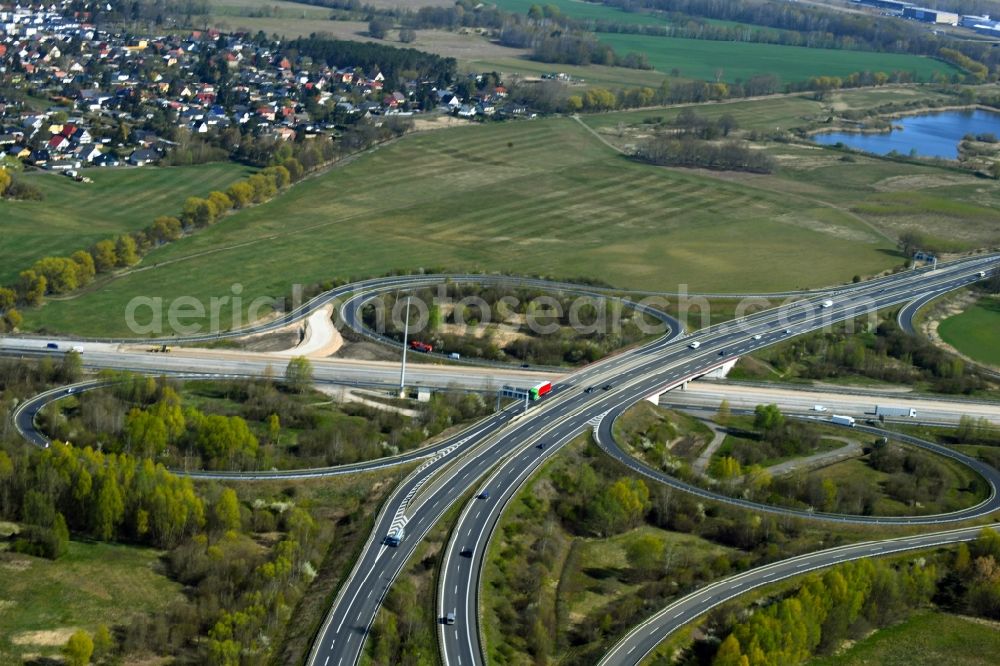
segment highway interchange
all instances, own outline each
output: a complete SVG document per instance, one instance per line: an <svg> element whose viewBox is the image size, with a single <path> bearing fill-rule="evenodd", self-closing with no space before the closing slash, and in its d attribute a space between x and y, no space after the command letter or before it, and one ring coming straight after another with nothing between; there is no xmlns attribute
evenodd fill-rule
<svg viewBox="0 0 1000 666"><path fill-rule="evenodd" d="M596 425L599 440L614 455L615 448L606 436L614 417L639 400L659 394L749 352L799 334L883 308L959 288L980 279L979 271L997 269L997 256L982 256L939 266L936 271L917 270L801 298L790 306L758 313L677 339L680 332L675 326L662 339L601 361L560 379L552 395L523 415L515 404L421 453L424 460L394 491L378 513L373 531L349 578L343 584L314 645L309 663L325 666L357 663L381 600L423 536L454 503L467 498L442 563L438 605L441 617L454 612L455 623L438 625L444 664L483 664L478 621L478 595L483 554L505 506L534 470L571 438ZM747 581L735 581L725 590L716 587L709 597L696 599L668 619L652 619L641 639L627 639L608 656L608 663L634 663L678 623L698 617L697 604L746 587ZM416 286L412 278L392 278L380 284L376 281L322 295L296 312L300 318L322 305L371 288L373 293ZM996 482L981 468L993 487L991 498L978 508L925 522L949 522L987 514L997 508ZM199 366L209 372L264 374L263 361L232 361L238 366ZM426 368L428 385L454 384L455 368ZM844 561L861 551L811 554L810 567ZM337 369L334 381L371 382L374 371L358 368L352 377ZM406 536L397 548L382 542L392 528L405 524ZM464 387L485 390L484 372L463 368L480 381L465 380ZM163 373L163 356L142 356L155 362L138 370ZM968 537L967 532L955 532L933 538L947 544ZM288 324L287 317L265 326L272 330ZM634 468L642 464L622 454L622 462ZM85 353L90 364L103 352L94 351ZM609 389L585 392L585 387L609 385ZM781 571L793 571L800 562L796 561ZM110 367L125 360L104 359ZM368 300L362 296L352 297L355 304ZM848 519L810 514L811 518ZM890 552L884 541L877 552ZM478 496L484 489L490 493L487 500ZM27 408L24 413L30 422L34 413ZM833 302L827 308L820 305L825 298ZM911 517L898 522L922 522Z"/></svg>

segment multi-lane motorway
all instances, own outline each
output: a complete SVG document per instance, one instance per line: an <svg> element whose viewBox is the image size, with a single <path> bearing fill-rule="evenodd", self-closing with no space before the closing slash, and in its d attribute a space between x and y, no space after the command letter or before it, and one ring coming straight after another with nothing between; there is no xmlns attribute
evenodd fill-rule
<svg viewBox="0 0 1000 666"><path fill-rule="evenodd" d="M832 304L824 309L816 298L783 310L763 312L688 336L682 342L639 350L617 360L617 366L589 370L603 375L583 378L572 374L564 380L562 403L571 405L573 421L554 413L540 413L534 420L538 427L494 470L490 500L470 500L464 508L446 552L439 587L439 612L443 616L454 612L455 624L440 625L439 631L445 665L483 664L478 627L478 594L482 562L489 539L507 502L540 462L533 448L535 441L545 444L547 455L587 427L588 422L610 425L614 416L636 402L710 370L732 356L746 353L794 335L905 301L929 289L956 288L978 279L979 262L971 263L976 269L951 267L943 272L906 274L829 295ZM996 508L996 493L989 502L959 516L939 516L927 521L942 522L986 514ZM613 390L597 394L582 392L585 385L600 382L612 377ZM694 340L700 343L696 350L689 346Z"/></svg>
<svg viewBox="0 0 1000 666"><path fill-rule="evenodd" d="M311 652L310 663L325 666L357 663L365 637L384 595L422 537L457 500L486 489L490 497L467 499L446 552L438 591L441 616L454 612L454 624L441 624L439 636L445 664L482 664L477 612L480 568L488 540L508 501L539 464L575 435L641 399L660 393L746 353L803 332L911 300L929 292L944 292L979 280L979 272L996 270L1000 257L983 256L939 266L938 271L912 271L808 297L782 308L758 313L684 337L682 341L664 339L594 364L559 381L552 395L524 415L514 416L520 407L510 407L454 437L401 483L383 506L356 566L342 587ZM391 529L405 525L406 535L397 548L382 542ZM413 283L400 286L381 284L385 289L412 288ZM985 504L980 512L993 509Z"/></svg>

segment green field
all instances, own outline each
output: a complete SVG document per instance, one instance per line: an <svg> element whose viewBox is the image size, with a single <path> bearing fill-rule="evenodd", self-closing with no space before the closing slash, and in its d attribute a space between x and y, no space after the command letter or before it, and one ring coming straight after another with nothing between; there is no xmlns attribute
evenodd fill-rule
<svg viewBox="0 0 1000 666"><path fill-rule="evenodd" d="M909 55L842 50L818 49L771 44L742 42L725 42L668 37L614 33L599 33L600 39L620 54L631 52L645 53L651 65L660 72L670 72L676 68L684 78L714 80L719 72L723 81L745 80L755 75L769 73L777 75L784 82L800 81L819 75L842 76L861 71L913 71L918 80L927 81L937 72L948 74L958 71L946 64L929 58Z"/></svg>
<svg viewBox="0 0 1000 666"><path fill-rule="evenodd" d="M25 174L21 178L38 186L45 193L43 202L0 200L0 284L9 283L22 271L43 256L68 254L87 247L97 241L150 225L156 216L179 213L187 196L206 194L213 189L222 189L251 172L245 167L230 162L199 166L156 168L87 169L86 174L94 183L78 183L69 178L51 173Z"/></svg>
<svg viewBox="0 0 1000 666"><path fill-rule="evenodd" d="M495 4L499 9L517 14L526 15L532 5L555 5L563 15L583 21L605 21L615 23L645 25L664 25L668 23L665 18L646 13L630 12L598 3L581 0L555 0L539 3L532 0L495 0L490 4Z"/></svg>
<svg viewBox="0 0 1000 666"><path fill-rule="evenodd" d="M879 631L859 641L839 655L808 660L808 666L865 666L877 664L881 666L937 666L941 664L956 666L989 666L995 663L1000 650L1000 633L995 626L941 612L925 612L913 616L899 624Z"/></svg>
<svg viewBox="0 0 1000 666"><path fill-rule="evenodd" d="M983 298L960 314L950 317L939 324L938 332L943 340L971 358L981 362L993 365L1000 365L1000 346L997 334L1000 329L1000 298Z"/></svg>
<svg viewBox="0 0 1000 666"><path fill-rule="evenodd" d="M558 277L594 276L620 287L674 291L684 283L692 290L757 291L829 285L883 270L898 262L891 244L848 213L782 192L679 170L669 170L636 163L612 151L571 118L557 118L451 129L416 135L372 151L343 167L304 182L269 203L234 214L221 223L149 254L137 270L94 292L25 313L28 326L90 334L128 334L123 315L130 298L192 296L203 300L229 295L232 284L242 283L244 305L260 295L286 295L294 284L381 274L393 269L501 270Z"/></svg>
<svg viewBox="0 0 1000 666"><path fill-rule="evenodd" d="M80 628L93 632L99 624L113 625L127 622L132 614L156 613L180 597L180 585L169 580L159 570L160 551L123 545L71 541L67 555L55 561L9 553L0 553L0 663L22 663L22 655L56 655L71 633Z"/></svg>

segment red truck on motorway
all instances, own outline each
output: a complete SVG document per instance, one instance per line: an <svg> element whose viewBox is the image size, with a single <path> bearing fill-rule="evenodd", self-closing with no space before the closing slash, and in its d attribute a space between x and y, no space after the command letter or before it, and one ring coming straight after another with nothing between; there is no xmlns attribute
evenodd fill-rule
<svg viewBox="0 0 1000 666"><path fill-rule="evenodd" d="M428 353L432 351L433 349L432 345L416 340L410 342L411 348L417 351Z"/></svg>

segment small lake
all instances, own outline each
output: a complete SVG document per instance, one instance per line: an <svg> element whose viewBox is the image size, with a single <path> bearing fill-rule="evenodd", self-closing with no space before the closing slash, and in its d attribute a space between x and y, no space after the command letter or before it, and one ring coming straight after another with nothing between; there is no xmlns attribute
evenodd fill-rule
<svg viewBox="0 0 1000 666"><path fill-rule="evenodd" d="M812 138L815 142L825 145L840 143L855 149L882 155L895 151L906 156L914 149L919 156L952 159L958 158L958 145L966 134L979 134L992 133L1000 137L1000 114L981 110L962 110L922 114L891 119L892 125L902 127L886 133L868 134L849 132L832 132L815 134Z"/></svg>

